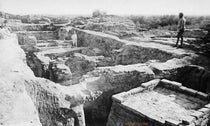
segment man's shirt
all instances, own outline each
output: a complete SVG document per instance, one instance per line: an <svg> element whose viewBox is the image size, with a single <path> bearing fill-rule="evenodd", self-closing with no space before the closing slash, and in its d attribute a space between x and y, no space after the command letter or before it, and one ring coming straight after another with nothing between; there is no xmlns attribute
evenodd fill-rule
<svg viewBox="0 0 210 126"><path fill-rule="evenodd" d="M185 18L181 18L180 20L179 18L178 25L178 30L185 29L186 18L185 20Z"/></svg>

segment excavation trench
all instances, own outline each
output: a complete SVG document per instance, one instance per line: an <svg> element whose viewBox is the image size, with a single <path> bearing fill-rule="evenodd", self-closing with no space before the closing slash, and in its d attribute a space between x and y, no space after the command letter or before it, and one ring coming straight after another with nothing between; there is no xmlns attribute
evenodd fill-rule
<svg viewBox="0 0 210 126"><path fill-rule="evenodd" d="M111 96L118 93L132 89L139 86L143 83L156 78L165 78L171 80L180 82L187 87L189 87L206 93L210 93L210 88L208 84L210 81L209 76L209 72L197 66L189 66L189 64L196 64L195 60L198 56L194 56L191 52L183 50L176 50L171 47L148 43L144 45L134 43L101 33L76 29L78 36L78 44L79 48L63 47L60 46L41 48L41 51L37 52L26 51L27 59L27 63L37 77L43 77L62 85L66 86L66 88L70 88L73 86L79 86L85 83L87 91L84 91L86 95L91 97L90 99L86 99L84 105L85 120L87 126L105 126L110 112L112 103ZM190 72L193 74L186 74Z"/></svg>
<svg viewBox="0 0 210 126"><path fill-rule="evenodd" d="M54 40L49 41L45 40L50 38L54 39L59 38L60 33L56 34L53 32L45 32L44 37L39 33L33 32L28 33L30 37L32 34L38 38L37 45L40 46L41 50L40 52L36 53L27 52L28 65L32 68L36 76L46 78L58 83L63 83L61 82L67 80L66 75L59 76L63 71L56 67L61 66L65 67L65 66L69 67L68 73L63 73L72 76L68 79L73 81L68 84L64 83L63 85L72 85L78 83L82 76L98 67L112 66L119 65L127 65L131 64L144 63L150 60L156 60L160 62L164 62L170 59L175 58L180 58L190 54L187 52L182 51L178 52L174 50L166 51L167 48L172 48L168 47L161 49L157 48L156 45L151 44L147 45L143 45L134 43L128 41L122 40L114 36L111 36L103 33L99 33L91 31L85 31L77 29L73 30L77 30L78 38L78 46L82 48L75 49L64 45L65 41L59 43ZM41 55L48 58L47 64L44 60L46 59L40 59L39 55ZM24 38L25 33L24 35L19 33L19 38ZM19 39L19 44L23 43L21 39ZM67 69L66 67L62 69Z"/></svg>

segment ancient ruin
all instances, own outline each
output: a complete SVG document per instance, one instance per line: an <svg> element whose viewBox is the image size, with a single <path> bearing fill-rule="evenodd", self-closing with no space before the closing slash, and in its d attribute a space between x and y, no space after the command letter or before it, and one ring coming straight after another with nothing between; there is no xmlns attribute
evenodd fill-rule
<svg viewBox="0 0 210 126"><path fill-rule="evenodd" d="M156 125L160 126L165 125L207 125L209 118L209 114L208 114L210 110L208 102L208 95L199 91L188 88L184 86L180 83L163 79L158 79L143 83L142 83L140 87L135 88L129 91L114 95L113 97L113 101L111 112L109 116L109 120L107 124L108 126L119 125L135 125Z"/></svg>
<svg viewBox="0 0 210 126"><path fill-rule="evenodd" d="M183 49L173 47L175 42L174 33L167 34L167 33L152 34L142 38L142 32L139 33L135 25L131 20L117 16L109 16L85 18L75 18L69 21L64 20L59 24L54 22L48 18L32 19L28 17L10 15L7 26L0 28L0 125L7 126L135 126L148 126L152 125L164 126L162 125L176 126L180 125L201 126L209 125L210 113L210 101L209 97L210 89L210 61L208 56L203 53L199 53L187 43ZM209 32L200 29L195 31L191 29L185 33L186 41L195 42L199 39L209 37ZM78 47L73 47L71 37L75 31L78 39L77 42Z"/></svg>

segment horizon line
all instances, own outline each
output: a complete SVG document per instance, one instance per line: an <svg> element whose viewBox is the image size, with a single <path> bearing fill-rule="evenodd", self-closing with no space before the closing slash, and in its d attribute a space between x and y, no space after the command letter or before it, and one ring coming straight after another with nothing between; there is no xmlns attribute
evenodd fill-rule
<svg viewBox="0 0 210 126"><path fill-rule="evenodd" d="M4 11L0 10L0 12L1 12L13 15L25 16L28 15L35 15L46 16L44 15L48 16L46 15L51 16L92 16L92 12L91 14L81 14L83 13L79 14L75 13L76 14L61 14L45 13L36 13L24 14L20 14L9 12ZM108 13L107 15L111 15L122 16L158 16L173 15L179 15L177 14L172 14L174 13L169 14L165 13L166 14L114 14L110 13L110 14ZM210 14L185 14L185 16L210 16Z"/></svg>

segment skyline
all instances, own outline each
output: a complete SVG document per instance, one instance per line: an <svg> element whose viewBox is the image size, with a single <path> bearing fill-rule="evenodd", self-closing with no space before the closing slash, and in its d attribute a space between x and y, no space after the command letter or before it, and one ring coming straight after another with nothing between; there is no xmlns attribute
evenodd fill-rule
<svg viewBox="0 0 210 126"><path fill-rule="evenodd" d="M210 15L210 9L208 6L210 5L210 1L208 0L0 0L0 11L8 12L8 13L25 15L26 14L41 14L64 15L91 15L93 11L98 9L107 12L108 14L125 15L164 15L173 14L177 15L179 12L183 12L186 15Z"/></svg>

